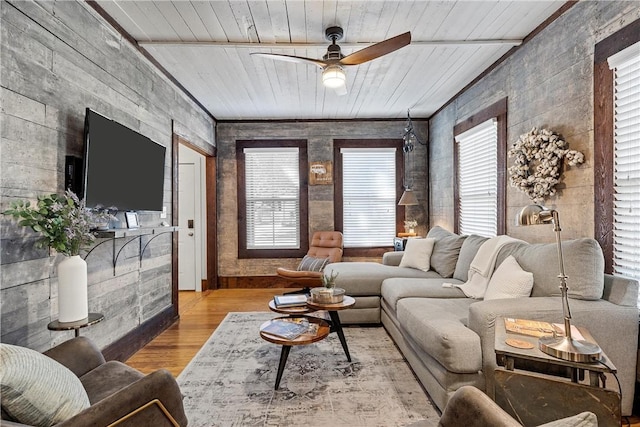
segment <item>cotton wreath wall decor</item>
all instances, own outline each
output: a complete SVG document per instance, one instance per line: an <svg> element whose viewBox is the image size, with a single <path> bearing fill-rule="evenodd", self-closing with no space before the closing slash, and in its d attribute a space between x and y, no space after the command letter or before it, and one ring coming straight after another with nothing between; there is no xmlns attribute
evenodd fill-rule
<svg viewBox="0 0 640 427"><path fill-rule="evenodd" d="M534 127L530 132L520 135L518 141L514 143L508 153L509 157L515 157L514 165L508 168L511 185L524 192L535 203L540 203L546 198L556 194L555 186L559 183L561 168L564 159L570 167L584 162L584 155L578 151L566 149L566 142L555 132L545 129L538 129Z"/></svg>

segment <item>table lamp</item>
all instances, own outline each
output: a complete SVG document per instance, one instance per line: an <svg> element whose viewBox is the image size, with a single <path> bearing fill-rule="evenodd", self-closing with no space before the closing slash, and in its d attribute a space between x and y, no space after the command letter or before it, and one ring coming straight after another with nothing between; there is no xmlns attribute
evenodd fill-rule
<svg viewBox="0 0 640 427"><path fill-rule="evenodd" d="M571 314L568 299L568 289L566 281L567 277L564 270L559 218L558 212L539 205L530 205L523 208L518 215L517 224L526 226L552 223L555 231L560 274L559 274L565 333L565 337L545 336L539 338L539 348L542 352L561 359L576 362L595 362L600 359L601 351L599 345L582 340L573 339L571 334Z"/></svg>

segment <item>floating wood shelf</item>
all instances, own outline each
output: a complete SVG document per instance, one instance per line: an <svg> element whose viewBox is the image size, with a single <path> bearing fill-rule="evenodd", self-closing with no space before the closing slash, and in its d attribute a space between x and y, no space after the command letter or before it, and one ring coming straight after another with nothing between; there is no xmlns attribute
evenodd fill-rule
<svg viewBox="0 0 640 427"><path fill-rule="evenodd" d="M96 244L92 249L88 251L84 258L85 259L98 247L107 242L112 242L113 252L113 259L114 277L116 274L116 267L119 256L123 249L131 242L138 239L140 243L139 260L142 263L143 254L151 241L162 234L177 232L178 226L161 226L159 227L143 227L131 229L113 229L93 232L97 238L105 240ZM129 239L117 249L116 241L119 239ZM143 246L142 245L142 236L151 236Z"/></svg>

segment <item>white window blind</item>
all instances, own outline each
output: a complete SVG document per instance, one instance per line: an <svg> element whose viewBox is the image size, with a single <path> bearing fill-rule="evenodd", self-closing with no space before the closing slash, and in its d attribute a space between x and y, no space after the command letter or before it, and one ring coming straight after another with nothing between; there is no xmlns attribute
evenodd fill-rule
<svg viewBox="0 0 640 427"><path fill-rule="evenodd" d="M300 214L300 200L299 151L297 147L280 147L268 148L244 148L245 168L247 243L247 249L298 249L300 245L300 234L299 230Z"/></svg>
<svg viewBox="0 0 640 427"><path fill-rule="evenodd" d="M475 234L489 237L497 235L497 120L490 119L456 136L455 140L458 146L458 163L459 229L460 234Z"/></svg>
<svg viewBox="0 0 640 427"><path fill-rule="evenodd" d="M617 274L640 279L640 42L609 58L609 65L614 71L614 199L613 264L614 274Z"/></svg>
<svg viewBox="0 0 640 427"><path fill-rule="evenodd" d="M343 230L344 246L351 248L366 247L389 246L396 234L396 148L342 148L343 188Z"/></svg>

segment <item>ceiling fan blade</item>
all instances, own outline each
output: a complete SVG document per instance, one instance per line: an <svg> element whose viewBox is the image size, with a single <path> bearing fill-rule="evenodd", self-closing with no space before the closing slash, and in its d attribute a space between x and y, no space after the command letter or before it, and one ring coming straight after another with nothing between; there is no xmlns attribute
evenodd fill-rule
<svg viewBox="0 0 640 427"><path fill-rule="evenodd" d="M273 54L269 53L251 53L251 55L259 56L276 60L314 65L323 68L328 65L325 61L309 58L295 56L289 55Z"/></svg>
<svg viewBox="0 0 640 427"><path fill-rule="evenodd" d="M410 44L411 40L411 35L410 31L375 44L355 52L341 59L339 63L343 65L357 65L377 58L392 52Z"/></svg>

